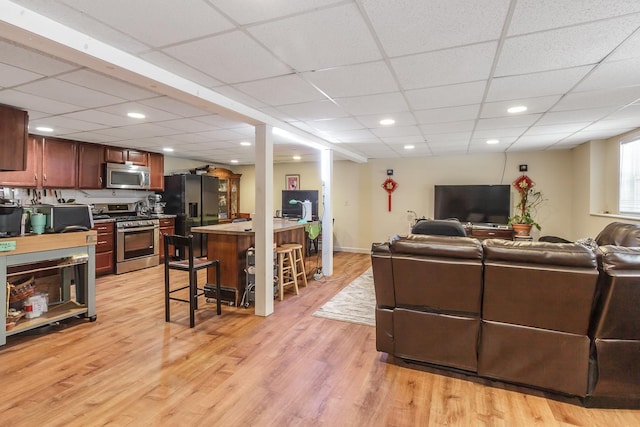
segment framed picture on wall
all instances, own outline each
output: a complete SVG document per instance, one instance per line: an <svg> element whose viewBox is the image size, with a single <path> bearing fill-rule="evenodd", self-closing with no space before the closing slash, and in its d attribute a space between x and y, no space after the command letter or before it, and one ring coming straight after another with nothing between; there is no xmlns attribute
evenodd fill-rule
<svg viewBox="0 0 640 427"><path fill-rule="evenodd" d="M286 187L287 190L299 190L300 188L300 177L299 173L294 175L285 175Z"/></svg>

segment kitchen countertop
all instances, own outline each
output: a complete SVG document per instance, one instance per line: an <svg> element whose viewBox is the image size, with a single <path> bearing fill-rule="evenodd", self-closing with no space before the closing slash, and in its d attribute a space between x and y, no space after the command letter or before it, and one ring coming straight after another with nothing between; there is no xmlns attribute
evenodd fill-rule
<svg viewBox="0 0 640 427"><path fill-rule="evenodd" d="M153 219L177 218L175 217L178 215L164 214L155 214L150 216ZM98 219L94 219L94 224L107 223L116 221L116 217L111 217L113 218Z"/></svg>

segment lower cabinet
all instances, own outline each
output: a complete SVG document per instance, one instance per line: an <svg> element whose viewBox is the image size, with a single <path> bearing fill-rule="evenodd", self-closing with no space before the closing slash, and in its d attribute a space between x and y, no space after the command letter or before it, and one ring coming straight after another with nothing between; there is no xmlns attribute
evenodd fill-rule
<svg viewBox="0 0 640 427"><path fill-rule="evenodd" d="M159 218L160 228L160 263L163 264L165 255L164 250L164 242L163 235L166 234L173 235L175 232L175 218Z"/></svg>
<svg viewBox="0 0 640 427"><path fill-rule="evenodd" d="M98 232L97 239L95 260L96 268L96 275L103 274L112 274L114 270L115 260L115 254L114 247L115 243L114 226L115 222L107 222L95 224L94 229Z"/></svg>

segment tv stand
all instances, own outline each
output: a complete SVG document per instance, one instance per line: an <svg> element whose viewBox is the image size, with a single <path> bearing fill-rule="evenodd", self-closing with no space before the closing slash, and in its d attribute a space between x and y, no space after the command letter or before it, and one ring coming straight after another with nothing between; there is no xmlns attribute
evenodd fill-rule
<svg viewBox="0 0 640 427"><path fill-rule="evenodd" d="M507 240L513 240L513 231L511 227L505 224L485 223L466 223L464 226L467 236L481 240L492 238L495 238Z"/></svg>

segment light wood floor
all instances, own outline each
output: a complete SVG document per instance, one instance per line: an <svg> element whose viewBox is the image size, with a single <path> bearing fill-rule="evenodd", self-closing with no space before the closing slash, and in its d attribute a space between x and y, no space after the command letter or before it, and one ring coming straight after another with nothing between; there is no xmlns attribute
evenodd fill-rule
<svg viewBox="0 0 640 427"><path fill-rule="evenodd" d="M311 316L312 312L371 265L367 254L337 253L334 277L311 282L296 296L287 293L283 302L275 301L275 313L267 318L253 316L252 310L223 306L223 316L215 316L214 304L202 304L193 329L188 328L187 304L174 303L172 323L164 323L162 266L128 274L97 279L97 323L78 320L49 331L9 337L7 346L0 348L0 426L246 426L445 426L640 426L640 411L589 409L540 397L388 363L384 354L375 351L375 328ZM307 264L314 272L315 256Z"/></svg>

